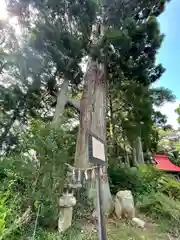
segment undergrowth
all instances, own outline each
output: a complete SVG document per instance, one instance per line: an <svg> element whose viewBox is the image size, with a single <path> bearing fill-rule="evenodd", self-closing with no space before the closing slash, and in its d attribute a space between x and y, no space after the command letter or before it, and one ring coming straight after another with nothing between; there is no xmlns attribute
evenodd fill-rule
<svg viewBox="0 0 180 240"><path fill-rule="evenodd" d="M63 189L65 178L65 162L71 163L73 159L72 154L75 150L75 140L74 133L68 132L61 129L57 133L47 126L32 123L31 129L23 138L23 143L19 150L12 156L1 158L0 165L0 240L26 240L31 239L48 240L59 239L63 240L67 239L86 239L84 240L96 239L97 234L81 233L81 226L77 226L78 220L87 219L91 214L92 210L92 204L84 193L82 188L77 196L78 202L74 210L73 222L76 224L65 233L60 235L57 234L57 222L59 210L58 199ZM120 190L128 189L132 191L135 201L136 207L142 212L144 212L158 221L164 223L167 227L175 228L179 226L180 222L180 183L174 178L160 171L149 165L145 165L133 168L121 167L117 165L109 167L110 184L112 193L115 194ZM35 226L35 222L39 206L40 210L35 238L32 238ZM116 228L109 232L110 239L118 239L114 236L120 234ZM133 232L133 228L125 228L125 232L121 229L122 234L130 236L128 232ZM36 150L36 156L30 156L29 150ZM29 206L31 211L27 214Z"/></svg>
<svg viewBox="0 0 180 240"><path fill-rule="evenodd" d="M150 216L167 226L168 227L175 228L179 226L180 220L180 183L172 176L156 169L153 166L143 165L136 168L121 168L120 166L115 168L113 167L109 169L109 173L111 182L111 189L113 193L115 193L120 190L128 189L131 190L135 198L136 207L141 211L146 213Z"/></svg>

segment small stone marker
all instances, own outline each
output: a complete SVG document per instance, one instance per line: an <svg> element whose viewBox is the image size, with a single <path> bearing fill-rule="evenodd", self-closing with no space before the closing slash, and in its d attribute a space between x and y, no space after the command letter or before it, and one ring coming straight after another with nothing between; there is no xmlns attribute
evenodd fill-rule
<svg viewBox="0 0 180 240"><path fill-rule="evenodd" d="M77 205L76 204L76 199L73 195L72 193L64 193L62 197L60 197L59 202L60 207L61 209L59 218L58 223L58 230L60 233L63 232L70 227L72 222L73 206Z"/></svg>

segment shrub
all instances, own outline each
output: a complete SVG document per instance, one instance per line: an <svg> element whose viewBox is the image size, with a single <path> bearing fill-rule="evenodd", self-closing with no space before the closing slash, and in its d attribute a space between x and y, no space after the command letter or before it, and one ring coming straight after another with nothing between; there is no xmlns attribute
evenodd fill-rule
<svg viewBox="0 0 180 240"><path fill-rule="evenodd" d="M0 191L0 239L7 239L6 236L10 236L14 229L18 228L16 226L15 219L18 219L18 215L20 199L18 194L14 194L14 196L11 191L11 187L9 184L9 188L5 191L4 192Z"/></svg>
<svg viewBox="0 0 180 240"><path fill-rule="evenodd" d="M162 219L172 226L178 226L180 222L180 182L178 181L170 175L156 169L153 166L143 165L136 168L123 168L119 166L114 167L110 167L109 172L111 187L114 194L115 194L120 190L128 189L131 190L135 198L137 208L138 208L142 211L146 212L154 217Z"/></svg>
<svg viewBox="0 0 180 240"><path fill-rule="evenodd" d="M144 196L143 197L140 202L137 203L138 208L142 211L147 212L157 219L162 219L168 221L171 226L178 226L180 222L180 203L179 201L169 197L163 193L157 192L157 193Z"/></svg>
<svg viewBox="0 0 180 240"><path fill-rule="evenodd" d="M0 194L0 235L1 237L4 232L6 227L6 219L8 211L8 209L6 205L5 204L5 203L7 199L7 197L5 193L4 195L1 191Z"/></svg>
<svg viewBox="0 0 180 240"><path fill-rule="evenodd" d="M41 122L32 122L31 127L26 134L22 136L21 144L17 152L10 156L2 158L0 162L0 177L3 182L0 186L0 190L4 193L8 188L10 192L8 199L9 204L13 202L11 196L18 196L20 200L18 204L17 216L21 216L30 205L33 212L30 220L34 221L39 204L41 205L41 209L38 224L48 227L56 227L59 210L58 199L63 190L66 173L66 167L65 162L72 164L73 154L75 151L75 134L62 129L56 130L56 131L49 126ZM6 223L11 217L9 214L8 220L6 217Z"/></svg>
<svg viewBox="0 0 180 240"><path fill-rule="evenodd" d="M175 179L176 178L171 177L171 175L163 175L165 176L160 176L162 177L158 179L158 191L163 193L168 196L172 198L174 198L178 200L180 200L180 182Z"/></svg>
<svg viewBox="0 0 180 240"><path fill-rule="evenodd" d="M115 194L120 190L131 190L136 200L141 197L141 196L150 194L152 191L156 191L158 187L158 180L163 173L157 170L151 166L148 166L144 165L144 166L129 168L130 167L123 168L119 166L114 167L110 166L109 171L110 183L111 189L113 194Z"/></svg>

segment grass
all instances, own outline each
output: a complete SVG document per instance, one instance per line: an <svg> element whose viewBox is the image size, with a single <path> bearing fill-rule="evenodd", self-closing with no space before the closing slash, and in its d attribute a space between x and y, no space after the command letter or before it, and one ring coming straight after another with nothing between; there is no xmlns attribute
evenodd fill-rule
<svg viewBox="0 0 180 240"><path fill-rule="evenodd" d="M167 240L171 239L176 240L179 238L170 238L166 232L166 230L162 228L163 224L163 222L162 221L160 226L156 225L158 224L148 223L146 228L145 229L141 229L135 226L134 226L129 222L122 220L111 220L111 222L108 222L106 229L107 229L108 240L120 240L118 239L125 240ZM43 231L42 229L39 233L39 231L37 231L36 238L33 240L98 240L97 225L92 224L88 224L82 228L82 224L78 223L69 229L64 233L60 235L56 233L52 233ZM149 219L145 219L148 220L145 222L149 222ZM21 239L25 240L24 238Z"/></svg>
<svg viewBox="0 0 180 240"><path fill-rule="evenodd" d="M153 229L141 229L122 223L120 223L110 227L108 231L108 240L120 240L118 239L125 240L169 240L168 235L160 232L156 229L152 230ZM97 234L93 234L87 233L88 234L84 235L82 239L85 240L96 240L98 239Z"/></svg>
<svg viewBox="0 0 180 240"><path fill-rule="evenodd" d="M160 239L164 240L168 239L167 235L158 231L158 229L141 229L134 227L130 225L124 224L120 224L120 223L114 227L111 228L109 232L109 239L112 240L118 239L125 240L162 240Z"/></svg>

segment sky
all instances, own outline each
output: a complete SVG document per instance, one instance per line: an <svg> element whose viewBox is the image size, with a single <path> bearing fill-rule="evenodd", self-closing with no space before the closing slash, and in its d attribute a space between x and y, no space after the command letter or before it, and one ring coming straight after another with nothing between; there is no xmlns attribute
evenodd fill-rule
<svg viewBox="0 0 180 240"><path fill-rule="evenodd" d="M5 11L6 5L5 4L5 0L0 0L0 21L2 19L6 19L7 15L7 12Z"/></svg>
<svg viewBox="0 0 180 240"><path fill-rule="evenodd" d="M166 69L165 73L163 75L160 79L154 86L162 86L171 89L174 94L176 95L177 99L175 103L166 103L161 109L162 113L167 115L168 119L168 123L172 124L176 128L178 127L177 120L177 116L174 111L180 103L180 88L178 85L180 78L180 21L180 15L179 17L180 9L180 0L171 0L171 2L167 5L166 9L163 14L160 15L159 20L161 32L165 34L165 38L157 56L157 62L162 64Z"/></svg>
<svg viewBox="0 0 180 240"><path fill-rule="evenodd" d="M159 109L162 113L167 115L168 119L168 123L172 125L176 128L178 127L177 119L177 115L174 111L180 103L180 87L178 87L178 83L180 76L180 70L179 72L180 66L180 16L178 16L180 12L180 0L171 0L171 2L167 5L166 9L163 14L159 17L160 28L162 33L165 34L165 38L160 49L156 59L157 63L161 63L166 69L166 71L160 79L154 86L160 87L159 86L165 87L171 89L174 94L175 94L177 98L175 102L171 103L167 103ZM0 19L7 19L7 13L5 9L5 0L0 0ZM14 26L14 21L13 24Z"/></svg>

